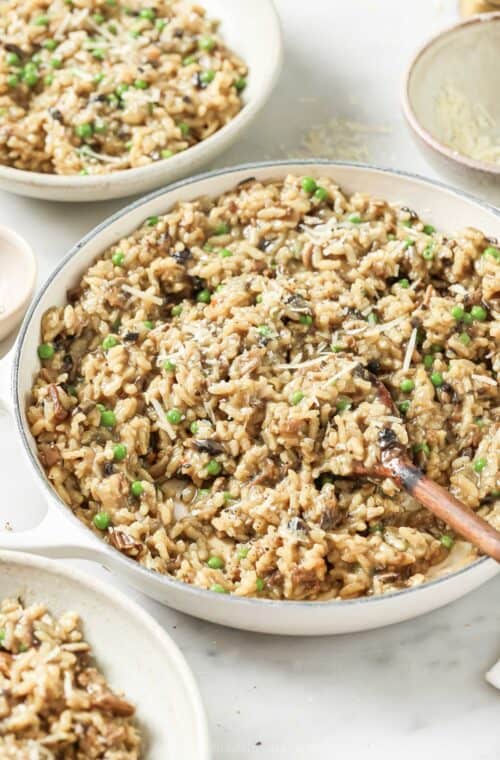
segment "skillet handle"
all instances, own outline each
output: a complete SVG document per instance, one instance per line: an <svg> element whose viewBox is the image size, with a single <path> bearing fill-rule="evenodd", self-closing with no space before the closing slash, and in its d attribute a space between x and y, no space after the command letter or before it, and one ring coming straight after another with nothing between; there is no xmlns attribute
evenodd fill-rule
<svg viewBox="0 0 500 760"><path fill-rule="evenodd" d="M13 531L2 526L0 533L0 550L9 550L26 552L53 558L62 558L85 559L103 562L108 558L105 545L87 529L82 524L81 529L64 516L59 509L50 505L41 522L33 528L21 531Z"/></svg>

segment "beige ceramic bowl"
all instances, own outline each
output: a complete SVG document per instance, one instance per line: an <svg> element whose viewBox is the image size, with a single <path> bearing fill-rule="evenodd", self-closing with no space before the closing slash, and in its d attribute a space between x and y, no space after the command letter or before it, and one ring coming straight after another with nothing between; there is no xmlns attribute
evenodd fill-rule
<svg viewBox="0 0 500 760"><path fill-rule="evenodd" d="M484 127L484 136L494 138L500 143L500 12L470 18L446 30L425 44L414 57L405 77L403 93L403 111L409 126L427 160L438 170L452 179L461 183L470 179L489 182L493 188L500 187L500 164L484 162L459 153L447 144L443 120L439 118L437 104L443 89L450 86L470 103L476 113L482 108L493 117L494 125Z"/></svg>

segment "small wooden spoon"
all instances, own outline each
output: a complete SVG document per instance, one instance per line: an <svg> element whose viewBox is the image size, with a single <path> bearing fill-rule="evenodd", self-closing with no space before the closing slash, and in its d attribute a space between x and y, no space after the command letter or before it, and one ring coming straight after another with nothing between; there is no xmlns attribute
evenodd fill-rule
<svg viewBox="0 0 500 760"><path fill-rule="evenodd" d="M360 464L353 467L357 474L370 477L390 478L428 509L485 554L500 562L500 532L457 499L441 486L430 479L417 467L412 463L405 449L392 429L386 428L380 431L379 438L381 453L381 464L369 470ZM385 385L373 374L364 369L363 375L376 389L377 397L390 411L391 415L397 415L391 395Z"/></svg>

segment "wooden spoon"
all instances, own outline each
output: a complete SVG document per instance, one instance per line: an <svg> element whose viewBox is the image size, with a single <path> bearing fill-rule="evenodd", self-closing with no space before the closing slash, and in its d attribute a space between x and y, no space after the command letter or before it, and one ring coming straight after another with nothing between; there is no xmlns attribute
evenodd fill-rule
<svg viewBox="0 0 500 760"><path fill-rule="evenodd" d="M381 453L381 464L369 470L360 464L356 464L353 469L357 474L370 477L390 478L428 509L485 554L500 562L500 532L457 499L444 488L430 479L417 467L412 463L405 449L392 429L386 428L380 431L379 438ZM363 376L370 381L375 388L378 399L390 410L391 415L397 414L391 395L385 385L374 375L366 370L362 370Z"/></svg>

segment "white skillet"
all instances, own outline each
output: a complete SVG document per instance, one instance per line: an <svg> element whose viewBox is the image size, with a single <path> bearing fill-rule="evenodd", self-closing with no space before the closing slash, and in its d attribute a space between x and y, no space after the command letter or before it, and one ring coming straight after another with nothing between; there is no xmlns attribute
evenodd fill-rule
<svg viewBox="0 0 500 760"><path fill-rule="evenodd" d="M0 532L0 547L18 549L58 557L78 557L97 561L146 594L174 608L207 620L233 627L269 633L314 635L367 630L408 619L442 606L464 595L498 573L500 565L492 560L483 558L463 568L467 546L458 542L446 569L449 574L424 585L383 596L331 602L291 602L250 599L205 591L146 569L100 540L72 514L52 489L36 455L36 447L26 421L25 408L33 378L38 369L37 346L40 341L40 319L49 306L65 303L67 289L75 284L94 259L119 238L134 231L147 216L165 213L173 204L206 195L216 196L232 188L239 182L250 177L264 180L282 178L289 173L331 176L346 191L362 190L393 202L401 202L419 211L429 223L450 233L470 225L500 238L500 211L446 186L414 175L365 166L316 160L254 164L219 171L182 181L132 204L97 227L73 248L56 269L36 297L24 321L13 357L12 387L3 393L4 400L12 407L18 434L41 491L49 506L45 521L34 530L21 533Z"/></svg>
<svg viewBox="0 0 500 760"><path fill-rule="evenodd" d="M76 612L82 617L85 639L90 643L98 665L113 688L124 692L127 698L135 704L139 723L146 742L145 759L153 760L210 760L211 755L205 713L195 681L179 649L161 627L137 605L113 588L106 589L101 583L60 563L20 553L0 552L0 599L20 595L26 604L37 602L45 603L51 612L56 615L69 610Z"/></svg>

